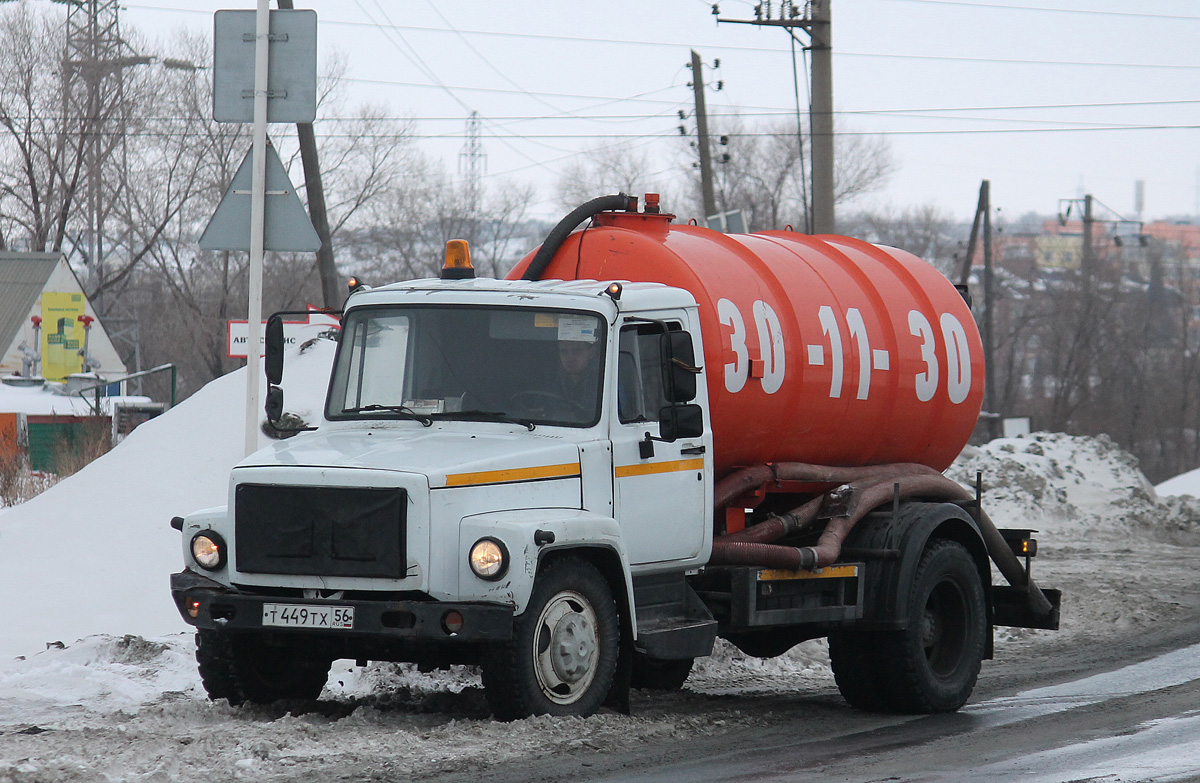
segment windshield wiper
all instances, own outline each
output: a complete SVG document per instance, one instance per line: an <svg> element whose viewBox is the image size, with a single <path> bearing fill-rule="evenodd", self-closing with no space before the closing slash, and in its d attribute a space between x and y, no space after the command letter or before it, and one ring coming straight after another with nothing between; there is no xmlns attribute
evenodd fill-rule
<svg viewBox="0 0 1200 783"><path fill-rule="evenodd" d="M433 422L431 417L427 414L421 414L414 411L409 407L402 405L369 404L361 407L343 409L341 413L348 414L370 412L385 411L398 414L403 418L415 420L419 421L425 427L431 426Z"/></svg>
<svg viewBox="0 0 1200 783"><path fill-rule="evenodd" d="M454 419L488 421L509 422L519 424L532 431L536 428L533 421L512 416L504 412L477 410L465 410L467 411L441 412L429 415L441 419Z"/></svg>

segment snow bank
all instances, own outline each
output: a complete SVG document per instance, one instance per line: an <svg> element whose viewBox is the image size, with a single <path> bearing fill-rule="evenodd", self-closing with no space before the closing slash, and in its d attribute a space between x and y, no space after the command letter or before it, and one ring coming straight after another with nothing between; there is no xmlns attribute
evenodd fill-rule
<svg viewBox="0 0 1200 783"><path fill-rule="evenodd" d="M981 471L984 506L998 526L1034 528L1052 536L1073 537L1099 531L1123 532L1150 527L1157 533L1200 532L1200 504L1177 498L1160 498L1140 470L1136 458L1116 445L1108 436L1086 437L1054 433L1037 433L1027 436L994 440L981 447L968 446L947 472L948 476L973 489L977 471Z"/></svg>
<svg viewBox="0 0 1200 783"><path fill-rule="evenodd" d="M155 637L186 629L171 602L168 585L169 574L182 568L180 534L168 526L172 516L226 503L229 470L244 456L245 369L218 378L169 412L140 426L109 453L37 497L0 515L0 559L6 598L0 602L0 661L41 651L50 642L72 643L85 635L109 633ZM321 408L335 343L320 339L307 350L297 349L288 358L285 372L286 408L310 420Z"/></svg>
<svg viewBox="0 0 1200 783"><path fill-rule="evenodd" d="M1155 490L1160 497L1189 495L1200 499L1200 467L1169 479L1155 486Z"/></svg>

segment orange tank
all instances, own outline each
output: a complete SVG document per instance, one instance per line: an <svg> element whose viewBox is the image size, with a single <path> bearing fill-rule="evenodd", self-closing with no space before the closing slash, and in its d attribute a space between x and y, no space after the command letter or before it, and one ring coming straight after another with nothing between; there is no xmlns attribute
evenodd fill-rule
<svg viewBox="0 0 1200 783"><path fill-rule="evenodd" d="M969 440L980 410L985 380L982 344L970 310L957 289L935 268L908 252L839 236L810 236L788 231L728 235L693 225L671 225L671 215L630 212L600 212L588 229L569 234L539 278L662 282L689 291L699 303L718 478L736 467L766 462L791 461L846 466L915 461L943 471ZM520 279L536 253L531 253L507 275Z"/></svg>

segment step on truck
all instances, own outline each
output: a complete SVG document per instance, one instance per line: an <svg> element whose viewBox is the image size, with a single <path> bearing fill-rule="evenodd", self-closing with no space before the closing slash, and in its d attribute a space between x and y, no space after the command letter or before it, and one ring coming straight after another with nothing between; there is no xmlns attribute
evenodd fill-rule
<svg viewBox="0 0 1200 783"><path fill-rule="evenodd" d="M1057 629L1060 594L1037 586L1029 571L1037 543L1029 530L997 530L973 492L941 475L969 439L980 411L984 371L981 342L965 296L932 266L904 251L847 238L780 231L732 235L674 222L651 193L643 201L622 194L598 198L573 211L504 279L475 278L465 241L450 241L441 277L371 287L355 283L346 301L323 414L233 468L227 506L176 517L186 566L170 582L182 619L196 628L199 671L209 696L235 703L318 698L334 660L413 662L426 669L459 664L479 666L487 699L497 718L591 714L604 706L628 712L630 688L675 689L721 636L750 656L777 657L804 640L827 636L835 681L847 702L863 709L923 713L956 710L969 698L998 625ZM281 315L266 327L267 418L287 430Z"/></svg>

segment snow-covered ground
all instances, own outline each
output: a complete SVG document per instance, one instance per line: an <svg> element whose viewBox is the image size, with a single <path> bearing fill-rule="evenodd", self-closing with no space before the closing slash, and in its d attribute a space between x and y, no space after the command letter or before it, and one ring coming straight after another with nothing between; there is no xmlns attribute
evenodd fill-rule
<svg viewBox="0 0 1200 783"><path fill-rule="evenodd" d="M7 600L0 601L0 661L44 650L51 641L69 644L91 634L113 633L155 637L185 630L168 593L168 575L182 566L180 535L168 525L173 516L225 503L230 468L244 456L245 371L241 369L216 380L173 409L137 428L112 451L37 497L0 515L0 557ZM285 372L288 410L310 417L320 410L334 350L333 342L320 339L302 354L289 357Z"/></svg>
<svg viewBox="0 0 1200 783"><path fill-rule="evenodd" d="M238 371L215 381L175 409L139 428L112 452L35 499L0 515L0 551L5 599L0 602L0 782L283 778L288 769L344 758L394 759L411 776L581 748L626 749L645 743L722 731L726 725L753 725L760 717L742 712L735 698L757 693L772 698L804 693L818 699L837 700L823 641L806 642L775 660L748 659L723 642L713 657L698 662L684 693L636 697L633 717L606 713L581 720L538 718L501 725L490 721L475 672L463 667L423 675L410 666L337 662L319 707L294 714L281 706L236 708L207 702L196 675L191 633L174 612L167 579L182 563L180 536L168 526L171 516L226 502L228 471L241 457L245 375ZM1179 595L1191 586L1193 546L1200 544L1200 502L1188 497L1159 497L1129 456L1107 439L1040 433L967 449L948 473L969 487L982 470L985 505L1000 526L1038 528L1043 551L1034 568L1043 586L1068 588L1061 633L1006 629L997 636L997 658L1048 639L1109 635L1169 620L1186 608ZM287 361L288 409L311 417L319 409L334 345L321 341ZM1118 568L1151 556L1174 565L1135 586L1096 578L1106 557Z"/></svg>
<svg viewBox="0 0 1200 783"><path fill-rule="evenodd" d="M98 399L88 393L66 395L64 384L43 384L32 386L11 385L7 383L0 383L0 412L23 413L32 416L92 416ZM136 395L98 397L99 408L104 415L110 415L114 403L143 404L151 402L150 398ZM91 385L86 380L81 382L82 386Z"/></svg>

